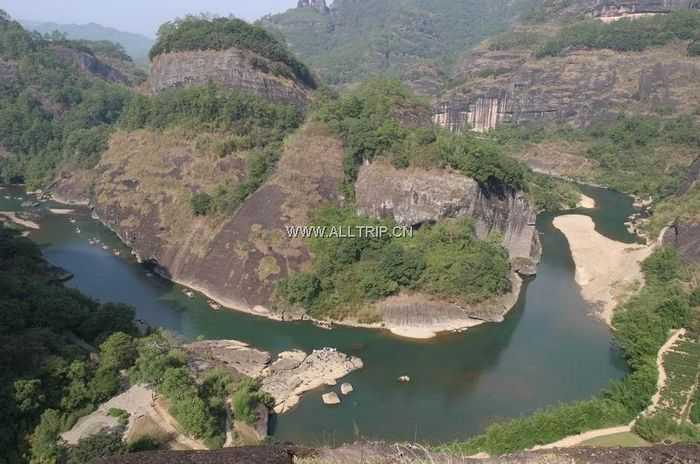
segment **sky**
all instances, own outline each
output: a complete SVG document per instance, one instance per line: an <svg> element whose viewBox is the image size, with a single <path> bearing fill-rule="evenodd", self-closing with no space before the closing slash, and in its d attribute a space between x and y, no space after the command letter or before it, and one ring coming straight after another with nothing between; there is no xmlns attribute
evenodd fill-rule
<svg viewBox="0 0 700 464"><path fill-rule="evenodd" d="M296 6L298 0L86 0L0 0L0 8L6 11L14 18L19 19L52 22L64 24L81 24L93 22L130 32L134 32L154 37L159 25L169 20L186 15L204 12L227 16L231 14L250 21L257 19L266 14L280 12Z"/></svg>

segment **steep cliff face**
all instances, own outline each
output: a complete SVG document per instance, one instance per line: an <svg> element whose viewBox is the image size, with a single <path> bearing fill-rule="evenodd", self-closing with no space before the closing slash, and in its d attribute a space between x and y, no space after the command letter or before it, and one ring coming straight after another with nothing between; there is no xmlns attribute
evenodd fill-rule
<svg viewBox="0 0 700 464"><path fill-rule="evenodd" d="M232 308L269 315L263 307L269 304L275 282L290 272L304 269L310 259L304 240L288 238L286 226L306 225L310 210L324 203L336 201L343 177L341 144L322 128L306 126L287 141L275 174L230 217L206 218L193 216L189 202L192 193L200 190L213 191L220 183L237 184L245 169L245 161L237 155L218 160L214 154L202 153L193 147L194 143L175 132L157 133L146 131L115 134L97 169L100 174L94 185L95 214L133 248L142 260L151 260L166 277L201 291Z"/></svg>
<svg viewBox="0 0 700 464"><path fill-rule="evenodd" d="M657 14L665 14L675 10L700 9L700 4L695 0L597 0L591 15L605 21L614 21L622 18L631 17L638 17Z"/></svg>
<svg viewBox="0 0 700 464"><path fill-rule="evenodd" d="M170 89L206 84L213 81L227 88L237 89L276 101L298 105L305 105L309 97L309 89L295 79L285 76L293 76L292 70L285 64L268 60L248 51L233 48L225 50L204 50L186 51L160 54L154 58L148 83L149 90L154 94Z"/></svg>
<svg viewBox="0 0 700 464"><path fill-rule="evenodd" d="M327 5L325 0L299 0L298 3L297 8L313 8L320 12L324 14L330 11Z"/></svg>
<svg viewBox="0 0 700 464"><path fill-rule="evenodd" d="M130 84L129 79L124 74L113 67L105 63L92 54L83 51L61 46L54 46L53 50L57 57L67 63L71 63L77 66L83 72L88 73L112 82L124 84Z"/></svg>
<svg viewBox="0 0 700 464"><path fill-rule="evenodd" d="M575 127L586 127L598 121L614 118L619 113L657 114L660 109L670 110L674 113L692 113L700 104L700 57L687 57L687 45L678 43L638 53L623 53L606 50L585 50L568 52L565 56L533 59L529 50L494 51L486 49L478 50L465 59L462 66L465 83L442 96L435 107L434 122L452 130L466 130L487 131L505 122L520 124L532 122L552 122L569 124Z"/></svg>
<svg viewBox="0 0 700 464"><path fill-rule="evenodd" d="M541 250L535 225L536 213L522 193L508 190L500 192L486 190L480 187L476 181L456 173L444 170L397 170L387 163L378 162L361 167L356 185L356 196L357 208L361 213L378 218L391 218L404 226L417 226L447 218L468 216L474 219L478 236L484 238L495 231L503 236L503 244L508 250L517 270L525 274L534 274L534 265L539 261Z"/></svg>

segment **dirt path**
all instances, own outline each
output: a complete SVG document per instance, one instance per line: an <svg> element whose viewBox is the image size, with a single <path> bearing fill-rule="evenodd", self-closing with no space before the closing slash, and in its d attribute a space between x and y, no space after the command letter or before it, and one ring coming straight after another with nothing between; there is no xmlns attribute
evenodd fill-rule
<svg viewBox="0 0 700 464"><path fill-rule="evenodd" d="M657 367L659 374L657 382L657 390L652 398L650 406L641 414L648 416L655 412L661 400L661 394L667 382L667 374L663 364L663 359L666 353L675 345L679 338L685 335L686 331L685 329L680 329L675 331L659 351L657 355Z"/></svg>
<svg viewBox="0 0 700 464"><path fill-rule="evenodd" d="M664 345L662 346L657 354L657 366L659 373L657 381L657 390L651 400L650 406L629 424L627 425L594 430L566 437L556 442L544 445L539 445L530 449L533 451L547 449L573 447L589 440L619 433L632 432L634 424L639 417L652 414L656 409L661 399L661 393L666 385L667 375L663 363L664 355L675 345L679 338L685 335L686 329L680 329L673 332Z"/></svg>

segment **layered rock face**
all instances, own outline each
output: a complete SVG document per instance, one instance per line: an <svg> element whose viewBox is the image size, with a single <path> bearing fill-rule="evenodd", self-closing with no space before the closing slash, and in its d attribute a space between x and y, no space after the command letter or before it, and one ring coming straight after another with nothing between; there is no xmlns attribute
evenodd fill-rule
<svg viewBox="0 0 700 464"><path fill-rule="evenodd" d="M662 48L652 49L639 53L621 53L608 50L576 51L563 56L536 60L525 50L492 51L481 49L466 58L462 66L465 84L443 95L434 109L433 122L454 131L468 130L487 131L505 122L519 125L529 123L564 123L577 127L587 127L602 120L612 119L618 114L626 111L644 114L656 114L659 108L671 109L675 114L690 113L700 104L700 58L688 57L685 44L673 44Z"/></svg>
<svg viewBox="0 0 700 464"><path fill-rule="evenodd" d="M227 88L236 89L275 101L303 106L307 102L309 89L289 76L293 76L293 72L287 65L269 60L247 51L232 48L227 50L199 50L168 53L159 55L153 59L148 85L150 92L156 94L168 89L202 85L212 82L219 84Z"/></svg>
<svg viewBox="0 0 700 464"><path fill-rule="evenodd" d="M485 190L474 180L454 172L436 169L430 170L398 170L386 163L379 162L361 167L356 185L356 203L361 213L378 218L390 218L405 226L417 226L447 218L467 216L473 218L478 236L484 238L494 231L503 235L503 244L513 260L526 268L525 273L533 273L533 263L538 262L541 252L539 240L535 226L536 212L522 193L508 190L499 192Z"/></svg>
<svg viewBox="0 0 700 464"><path fill-rule="evenodd" d="M605 21L613 21L627 17L637 17L656 14L665 14L675 10L700 9L700 4L695 0L597 0L596 4L591 15Z"/></svg>
<svg viewBox="0 0 700 464"><path fill-rule="evenodd" d="M299 0L298 3L297 8L313 8L317 10L322 13L327 13L330 11L327 5L325 0Z"/></svg>
<svg viewBox="0 0 700 464"><path fill-rule="evenodd" d="M286 226L307 225L309 212L322 204L337 202L343 178L343 146L322 128L307 126L288 139L274 175L233 214L216 218L202 218L193 215L189 201L194 191L215 191L217 185L237 185L245 171L245 160L232 155L222 159L197 152L192 141L183 140L177 134L143 131L116 134L96 170L100 173L94 185L94 213L128 244L143 261L151 261L164 276L202 292L229 307L264 315L272 315L267 309L276 282L290 273L304 269L311 259L303 239L289 239Z"/></svg>
<svg viewBox="0 0 700 464"><path fill-rule="evenodd" d="M121 72L109 65L103 62L93 55L76 49L65 47L57 46L53 48L54 53L62 60L67 63L71 63L75 65L82 71L112 82L124 84L129 84L129 79Z"/></svg>

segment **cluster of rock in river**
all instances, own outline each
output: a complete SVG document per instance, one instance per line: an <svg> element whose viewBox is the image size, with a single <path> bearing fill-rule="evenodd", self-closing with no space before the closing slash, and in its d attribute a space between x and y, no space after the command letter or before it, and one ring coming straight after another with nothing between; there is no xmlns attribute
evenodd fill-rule
<svg viewBox="0 0 700 464"><path fill-rule="evenodd" d="M198 341L183 347L190 355L190 367L196 372L202 372L214 368L224 368L236 376L244 376L260 379L262 390L270 394L275 400L274 411L279 414L285 413L298 404L303 393L325 385L335 385L337 380L364 366L361 359L339 352L331 347L315 350L310 354L297 350L280 353L274 361L270 353L253 348L242 342L231 340Z"/></svg>

